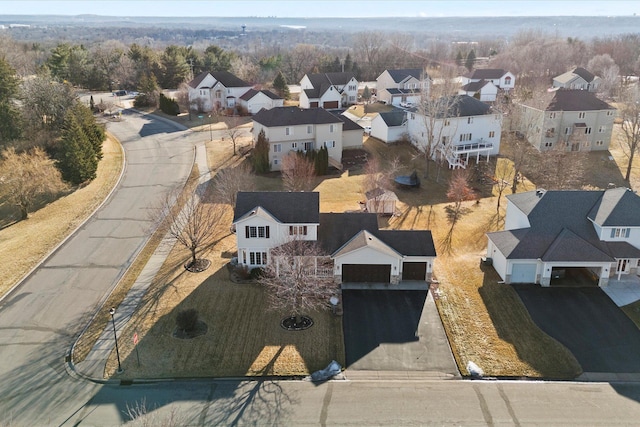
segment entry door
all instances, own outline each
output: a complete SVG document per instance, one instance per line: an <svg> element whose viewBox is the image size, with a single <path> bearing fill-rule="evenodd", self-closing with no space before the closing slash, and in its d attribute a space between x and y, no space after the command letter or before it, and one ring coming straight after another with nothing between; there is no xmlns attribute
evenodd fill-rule
<svg viewBox="0 0 640 427"><path fill-rule="evenodd" d="M629 271L630 263L628 259L619 259L617 262L617 266L616 273L621 273L625 274L629 273Z"/></svg>

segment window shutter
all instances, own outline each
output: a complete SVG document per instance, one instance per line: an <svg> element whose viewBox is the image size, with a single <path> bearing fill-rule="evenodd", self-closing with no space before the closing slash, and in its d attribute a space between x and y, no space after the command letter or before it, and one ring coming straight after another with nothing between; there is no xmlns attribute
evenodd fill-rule
<svg viewBox="0 0 640 427"><path fill-rule="evenodd" d="M612 228L611 232L611 236L609 237L614 238L615 236L615 228Z"/></svg>
<svg viewBox="0 0 640 427"><path fill-rule="evenodd" d="M630 228L627 228L626 231L625 237L628 238L630 235Z"/></svg>
<svg viewBox="0 0 640 427"><path fill-rule="evenodd" d="M270 227L268 226L266 226L265 229L265 236L266 238L270 238L270 230L269 232Z"/></svg>
<svg viewBox="0 0 640 427"><path fill-rule="evenodd" d="M249 230L249 226L245 226L245 237L248 238L250 237Z"/></svg>

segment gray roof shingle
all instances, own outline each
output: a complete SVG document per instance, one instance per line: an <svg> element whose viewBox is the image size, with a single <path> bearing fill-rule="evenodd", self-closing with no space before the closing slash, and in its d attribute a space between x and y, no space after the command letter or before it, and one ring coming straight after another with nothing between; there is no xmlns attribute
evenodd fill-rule
<svg viewBox="0 0 640 427"><path fill-rule="evenodd" d="M429 76L421 69L396 69L394 70L386 70L394 81L395 83L399 83L403 81L409 77L413 77L420 80L424 72L425 79Z"/></svg>
<svg viewBox="0 0 640 427"><path fill-rule="evenodd" d="M320 220L319 211L319 192L238 192L233 222L252 212L256 207L261 207L267 211L282 223L306 224L318 224Z"/></svg>
<svg viewBox="0 0 640 427"><path fill-rule="evenodd" d="M440 118L447 117L457 117L478 116L492 113L491 112L491 107L475 98L467 95L456 95L450 96L442 97L435 101L437 110L436 117ZM420 108L414 107L408 111L420 113Z"/></svg>
<svg viewBox="0 0 640 427"><path fill-rule="evenodd" d="M465 77L475 80L480 79L491 80L500 78L506 74L506 71L503 69L476 69L471 72L466 74L465 73Z"/></svg>
<svg viewBox="0 0 640 427"><path fill-rule="evenodd" d="M546 111L587 111L610 110L614 110L616 109L604 101L598 99L594 93L584 90L576 90L560 89L554 92L555 94L546 108Z"/></svg>
<svg viewBox="0 0 640 427"><path fill-rule="evenodd" d="M291 107L278 107L267 110L263 109L253 116L254 121L267 127L288 126L307 124L321 124L342 123L342 120L333 114L322 108L315 108L303 109L293 106Z"/></svg>

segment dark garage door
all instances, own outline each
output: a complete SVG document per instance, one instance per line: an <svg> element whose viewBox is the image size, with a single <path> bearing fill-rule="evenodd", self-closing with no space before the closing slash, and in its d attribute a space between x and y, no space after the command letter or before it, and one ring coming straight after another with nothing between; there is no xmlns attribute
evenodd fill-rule
<svg viewBox="0 0 640 427"><path fill-rule="evenodd" d="M332 109L330 108L337 109L338 107L338 101L333 101L329 102L324 102L323 104L323 108L328 109Z"/></svg>
<svg viewBox="0 0 640 427"><path fill-rule="evenodd" d="M380 265L358 264L344 264L342 267L342 282L375 282L390 283L390 277L391 265Z"/></svg>
<svg viewBox="0 0 640 427"><path fill-rule="evenodd" d="M402 280L426 280L426 274L427 262L403 262L403 267Z"/></svg>
<svg viewBox="0 0 640 427"><path fill-rule="evenodd" d="M314 102L310 102L310 108L317 108L319 103L317 102L319 101L312 101Z"/></svg>

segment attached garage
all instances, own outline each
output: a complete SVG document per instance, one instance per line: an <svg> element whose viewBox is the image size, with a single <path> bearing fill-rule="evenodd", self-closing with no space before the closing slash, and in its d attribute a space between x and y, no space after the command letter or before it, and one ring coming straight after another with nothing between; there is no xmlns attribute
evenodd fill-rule
<svg viewBox="0 0 640 427"><path fill-rule="evenodd" d="M342 282L359 282L382 283L389 283L391 279L391 264L342 264Z"/></svg>
<svg viewBox="0 0 640 427"><path fill-rule="evenodd" d="M311 102L310 103L310 108L317 108L319 106L319 102L317 101L313 101Z"/></svg>
<svg viewBox="0 0 640 427"><path fill-rule="evenodd" d="M426 280L427 262L403 262L402 280L418 280L422 281Z"/></svg>
<svg viewBox="0 0 640 427"><path fill-rule="evenodd" d="M339 101L327 101L323 103L323 108L328 109L338 109L339 107Z"/></svg>
<svg viewBox="0 0 640 427"><path fill-rule="evenodd" d="M512 266L512 272L511 276L510 283L536 283L536 275L537 265L535 264L514 263Z"/></svg>

